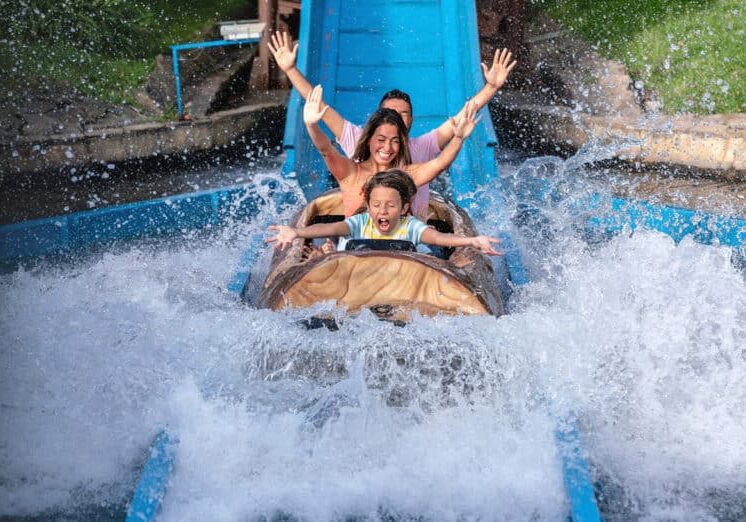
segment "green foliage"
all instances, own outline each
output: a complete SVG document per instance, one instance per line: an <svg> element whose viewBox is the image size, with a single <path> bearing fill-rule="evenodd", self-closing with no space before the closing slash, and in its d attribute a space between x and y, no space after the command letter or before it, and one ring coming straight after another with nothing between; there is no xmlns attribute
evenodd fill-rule
<svg viewBox="0 0 746 522"><path fill-rule="evenodd" d="M655 91L668 112L720 113L735 112L746 112L746 50L742 44L746 39L746 4L741 0L653 0L642 2L626 0L534 0L535 4L546 10L548 14L592 43L602 55L622 61L634 79L642 82L646 88Z"/></svg>
<svg viewBox="0 0 746 522"><path fill-rule="evenodd" d="M49 79L65 83L82 93L113 102L132 102L132 93L146 78L158 53L168 51L168 45L194 40L196 33L223 18L229 18L238 10L246 7L246 0L154 0L13 0L6 2L0 0L0 31L9 36L7 40L0 42L0 64L7 75L2 84L14 88L27 84L40 84Z"/></svg>
<svg viewBox="0 0 746 522"><path fill-rule="evenodd" d="M148 4L122 0L35 0L31 2L8 3L9 13L3 15L6 33L12 36L15 40L26 43L43 42L56 45L68 45L78 49L93 52L100 52L114 56L140 57L152 50L152 37L149 31L155 17Z"/></svg>

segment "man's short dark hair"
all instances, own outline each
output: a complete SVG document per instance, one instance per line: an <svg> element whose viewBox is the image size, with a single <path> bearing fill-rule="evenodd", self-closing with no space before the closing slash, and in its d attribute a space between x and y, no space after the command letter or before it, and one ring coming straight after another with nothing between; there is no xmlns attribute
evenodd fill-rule
<svg viewBox="0 0 746 522"><path fill-rule="evenodd" d="M394 89L385 93L381 99L379 103L379 108L383 105L386 100L393 99L399 99L405 101L409 106L412 111L412 105L410 97L408 94L398 89Z"/></svg>

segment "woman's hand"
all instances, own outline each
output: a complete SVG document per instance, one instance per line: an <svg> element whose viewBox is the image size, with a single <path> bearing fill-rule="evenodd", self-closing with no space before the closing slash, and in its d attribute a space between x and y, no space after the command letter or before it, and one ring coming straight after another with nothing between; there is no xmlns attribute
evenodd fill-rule
<svg viewBox="0 0 746 522"><path fill-rule="evenodd" d="M317 124L322 118L324 114L329 107L327 104L322 110L321 108L323 91L321 85L317 85L312 90L307 97L303 113L304 122L307 124Z"/></svg>
<svg viewBox="0 0 746 522"><path fill-rule="evenodd" d="M274 247L282 251L288 246L291 245L293 241L299 237L297 231L292 227L281 225L272 225L267 228L278 233L275 236L265 239L265 243L276 243Z"/></svg>
<svg viewBox="0 0 746 522"><path fill-rule="evenodd" d="M295 67L296 63L298 48L297 42L291 49L291 39L288 33L284 32L274 32L268 43L268 47L280 69L285 73Z"/></svg>
<svg viewBox="0 0 746 522"><path fill-rule="evenodd" d="M481 120L481 116L475 118L476 114L476 103L472 100L468 100L463 109L463 116L455 123L454 134L454 138L460 138L465 140L471 134L477 123Z"/></svg>
<svg viewBox="0 0 746 522"><path fill-rule="evenodd" d="M483 253L487 255L502 255L502 253L495 250L491 245L500 243L500 240L496 238L487 236L477 236L472 238L473 242L472 247L479 249Z"/></svg>

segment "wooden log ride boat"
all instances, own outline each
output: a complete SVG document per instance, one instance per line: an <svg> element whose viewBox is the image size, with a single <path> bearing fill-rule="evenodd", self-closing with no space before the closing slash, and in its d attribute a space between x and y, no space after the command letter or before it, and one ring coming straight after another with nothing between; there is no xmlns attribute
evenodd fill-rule
<svg viewBox="0 0 746 522"><path fill-rule="evenodd" d="M367 307L383 319L407 322L413 309L428 317L439 313L468 315L481 314L503 315L504 309L492 265L487 256L471 247L443 248L440 256L416 252L409 241L356 240L348 242L347 250L308 258L306 247L312 240L298 239L282 252L276 251L257 302L259 307L277 310L288 307L303 308L318 302L333 301L353 314ZM477 235L471 220L465 212L451 201L431 191L429 208L431 219L427 222L439 230L467 236ZM309 203L293 220L293 226L301 228L315 223L343 220L341 194L336 190L328 192Z"/></svg>

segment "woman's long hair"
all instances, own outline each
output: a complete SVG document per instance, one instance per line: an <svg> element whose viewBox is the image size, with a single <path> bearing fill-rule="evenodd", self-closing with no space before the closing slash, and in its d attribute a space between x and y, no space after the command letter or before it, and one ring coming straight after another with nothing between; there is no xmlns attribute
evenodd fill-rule
<svg viewBox="0 0 746 522"><path fill-rule="evenodd" d="M391 124L397 127L399 142L399 151L390 164L389 167L399 167L411 164L411 157L409 149L408 136L408 132L404 123L400 115L395 110L386 108L378 108L371 116L368 120L358 141L352 159L355 161L362 162L368 160L371 156L369 144L376 130L383 124Z"/></svg>

